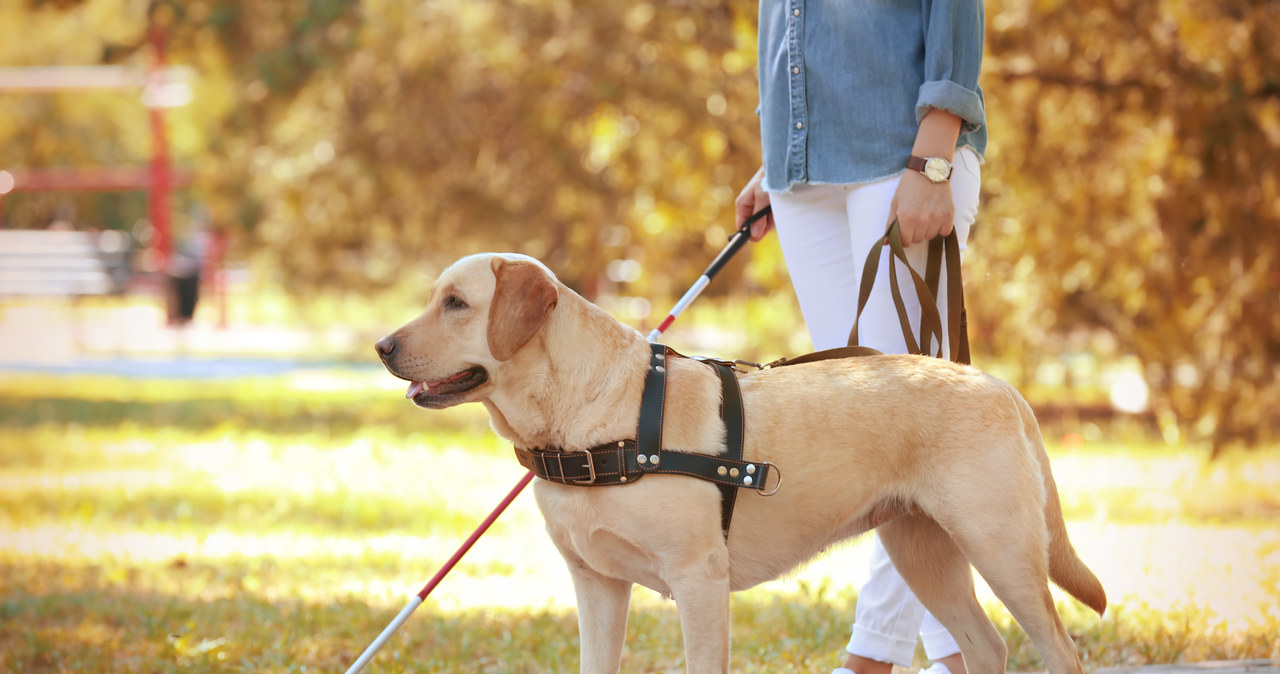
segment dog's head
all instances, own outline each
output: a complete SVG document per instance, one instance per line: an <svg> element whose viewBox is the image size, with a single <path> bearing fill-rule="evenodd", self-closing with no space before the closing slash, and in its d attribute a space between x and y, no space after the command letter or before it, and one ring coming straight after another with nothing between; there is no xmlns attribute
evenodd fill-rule
<svg viewBox="0 0 1280 674"><path fill-rule="evenodd" d="M443 272L433 288L426 312L376 343L376 349L385 366L394 375L410 382L406 397L421 407L438 409L483 399L492 392L494 371L529 342L546 323L559 298L558 284L551 272L533 258L511 254L478 254L461 259Z"/></svg>

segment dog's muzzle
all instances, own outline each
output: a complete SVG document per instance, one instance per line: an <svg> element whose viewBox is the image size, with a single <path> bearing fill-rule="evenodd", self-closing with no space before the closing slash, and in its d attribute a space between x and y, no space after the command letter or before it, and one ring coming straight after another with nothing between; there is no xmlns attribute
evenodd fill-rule
<svg viewBox="0 0 1280 674"><path fill-rule="evenodd" d="M442 379L428 382L397 370L396 361L402 350L394 335L379 340L375 345L375 349L387 370L395 376L410 382L405 397L413 401L418 406L430 409L441 409L465 402L465 395L489 382L489 375L486 369L478 365L467 368Z"/></svg>

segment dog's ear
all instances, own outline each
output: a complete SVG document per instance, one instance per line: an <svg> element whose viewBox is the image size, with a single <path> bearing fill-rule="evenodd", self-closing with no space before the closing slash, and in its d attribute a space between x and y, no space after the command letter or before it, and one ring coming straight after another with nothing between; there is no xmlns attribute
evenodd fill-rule
<svg viewBox="0 0 1280 674"><path fill-rule="evenodd" d="M513 261L495 257L491 264L497 282L489 314L487 340L491 354L499 361L506 361L528 342L543 326L558 300L558 292L555 284L546 272L534 263L520 260Z"/></svg>

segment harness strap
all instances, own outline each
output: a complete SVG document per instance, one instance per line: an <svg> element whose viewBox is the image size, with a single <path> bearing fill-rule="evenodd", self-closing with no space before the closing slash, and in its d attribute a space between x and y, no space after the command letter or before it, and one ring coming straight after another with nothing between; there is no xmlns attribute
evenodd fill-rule
<svg viewBox="0 0 1280 674"><path fill-rule="evenodd" d="M665 409L666 375L668 347L658 343L650 343L651 357L642 396L636 439L637 450L645 455L659 455L662 448L662 433Z"/></svg>
<svg viewBox="0 0 1280 674"><path fill-rule="evenodd" d="M736 376L731 366L721 361L707 360L702 361L715 368L721 380L724 398L721 412L726 428L726 454L710 455L662 448L662 417L665 395L668 356L675 353L662 344L653 344L649 370L642 395L640 420L636 439L608 443L584 450L566 450L555 448L514 448L517 458L523 466L541 478L562 484L584 486L606 486L632 483L647 474L672 474L693 477L715 483L722 491L721 508L722 531L727 539L738 488L748 488L766 494L765 487L775 469L770 463L745 461L742 457L745 437L743 403Z"/></svg>
<svg viewBox="0 0 1280 674"><path fill-rule="evenodd" d="M647 474L674 474L694 477L725 486L752 489L765 493L765 484L774 478L773 473L776 469L772 464L668 449L662 451L656 466L647 454L643 463L633 440L624 440L583 450L568 450L541 448L516 448L515 453L520 463L538 477L561 484L583 486L607 486L633 483Z"/></svg>
<svg viewBox="0 0 1280 674"><path fill-rule="evenodd" d="M726 429L726 458L736 461L742 460L745 431L743 403L739 386L735 372L731 367L719 362L713 362L712 365L719 375L722 383L723 397L721 413ZM739 484L718 484L722 495L722 529L727 541ZM746 475L754 481L755 477Z"/></svg>

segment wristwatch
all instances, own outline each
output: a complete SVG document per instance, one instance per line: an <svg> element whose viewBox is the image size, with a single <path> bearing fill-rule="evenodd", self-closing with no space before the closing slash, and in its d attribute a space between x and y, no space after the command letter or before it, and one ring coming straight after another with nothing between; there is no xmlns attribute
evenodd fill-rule
<svg viewBox="0 0 1280 674"><path fill-rule="evenodd" d="M911 155L908 160L906 165L908 169L920 172L933 183L939 183L948 181L952 173L953 167L949 161L941 157L931 157L927 158Z"/></svg>

